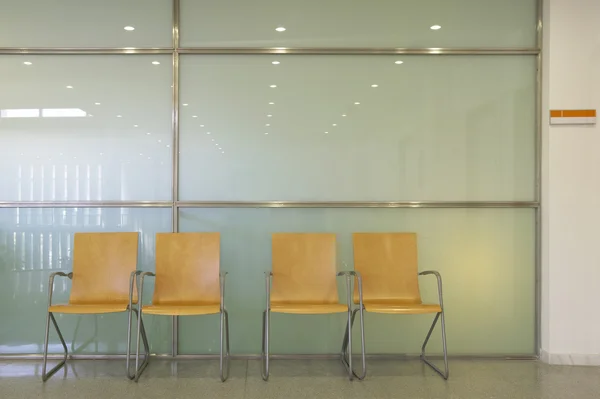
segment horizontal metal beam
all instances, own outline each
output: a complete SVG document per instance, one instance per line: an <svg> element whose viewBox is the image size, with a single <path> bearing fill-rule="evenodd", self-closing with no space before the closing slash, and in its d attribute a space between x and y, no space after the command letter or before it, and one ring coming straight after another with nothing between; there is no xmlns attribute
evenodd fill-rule
<svg viewBox="0 0 600 399"><path fill-rule="evenodd" d="M302 201L180 201L176 202L168 201L45 201L19 201L15 202L5 201L0 201L0 208L139 208L168 208L174 206L180 208L535 208L539 208L539 202L533 201L398 201L386 202L374 201L370 202L358 201L330 201L324 202Z"/></svg>
<svg viewBox="0 0 600 399"><path fill-rule="evenodd" d="M135 48L131 47L123 48L12 48L0 47L0 54L29 54L50 55L54 54L58 55L81 54L83 55L88 54L104 54L108 55L113 54L172 54L175 50L172 48Z"/></svg>
<svg viewBox="0 0 600 399"><path fill-rule="evenodd" d="M483 354L481 355L449 355L449 359L464 360L537 360L538 356L525 354L507 355L497 355ZM274 359L291 360L297 360L340 359L340 354L284 354L277 355L275 354L270 357ZM171 354L151 354L153 358L169 360L198 360L219 359L219 355L203 354L178 355L173 358ZM78 360L125 360L127 355L121 354L115 355L69 355L67 359ZM370 359L418 359L421 355L411 354L371 354L366 357ZM39 354L28 354L26 355L0 355L0 361L4 360L13 361L17 360L32 361L43 360L43 355ZM231 355L232 359L241 360L257 360L262 357L258 354L248 354L246 355ZM47 356L49 360L60 360L64 356L55 354ZM433 355L429 357L436 360L436 355Z"/></svg>
<svg viewBox="0 0 600 399"><path fill-rule="evenodd" d="M227 47L221 48L204 47L196 48L136 48L132 47L118 48L71 48L67 47L55 48L20 48L0 47L0 54L9 54L23 55L27 54L38 55L72 55L79 54L83 55L140 54L170 54L174 53L187 54L258 54L289 54L312 55L536 55L540 54L540 50L535 48L290 48L284 47L252 48L231 48Z"/></svg>
<svg viewBox="0 0 600 399"><path fill-rule="evenodd" d="M34 201L22 202L16 202L0 201L0 208L124 208L129 207L134 208L138 207L151 208L168 208L173 206L173 201L60 201L38 202Z"/></svg>
<svg viewBox="0 0 600 399"><path fill-rule="evenodd" d="M352 201L332 202L290 201L258 201L254 202L236 201L217 201L213 202L203 201L180 201L175 205L181 208L535 208L539 207L539 202L533 201L480 201L466 202L444 201L406 201L384 202L358 202Z"/></svg>
<svg viewBox="0 0 600 399"><path fill-rule="evenodd" d="M289 48L285 47L265 48L181 48L177 50L180 54L303 54L307 55L311 54L316 55L536 55L540 53L540 50L535 48Z"/></svg>

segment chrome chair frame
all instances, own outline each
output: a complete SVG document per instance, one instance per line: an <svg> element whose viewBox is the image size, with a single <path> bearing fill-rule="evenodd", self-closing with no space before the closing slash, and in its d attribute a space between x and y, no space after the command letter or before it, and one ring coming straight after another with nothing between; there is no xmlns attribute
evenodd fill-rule
<svg viewBox="0 0 600 399"><path fill-rule="evenodd" d="M44 342L42 373L42 381L45 382L60 369L65 365L68 358L68 349L53 313L48 310L47 314ZM63 347L64 351L63 359L57 365L47 372L47 363L49 339L49 330L51 320ZM129 312L128 345L126 365L127 369L127 376L132 379L129 368L130 354L130 338L131 314L133 310L138 316L138 311L132 307L133 280L135 276L140 274L142 271L135 271L131 273L130 284L130 293L129 304L127 310ZM48 309L52 306L52 300L55 277L64 277L73 278L73 273L57 272L50 273L48 288ZM144 329L143 336L144 344L147 358L149 352L147 339Z"/></svg>
<svg viewBox="0 0 600 399"><path fill-rule="evenodd" d="M348 372L349 380L353 380L354 376L361 380L365 378L366 374L366 358L365 345L364 322L364 308L362 300L362 279L359 273L352 271L337 272L336 277L345 276L346 280L348 315L346 330L342 347L341 359L342 363ZM270 328L271 306L270 295L273 272L265 272L266 288L266 308L263 314L262 346L261 355L261 375L264 381L268 381L270 373L269 365L270 355ZM361 335L362 373L359 375L355 373L352 367L352 325L355 314L360 310ZM360 307L353 310L352 298L351 279L352 275L358 280L359 290Z"/></svg>
<svg viewBox="0 0 600 399"><path fill-rule="evenodd" d="M449 378L449 372L447 350L445 323L443 298L442 285L442 278L439 272L435 271L424 271L419 273L419 276L434 275L437 279L439 303L441 310L442 311L437 313L428 332L422 347L420 357L423 362L429 366L443 378L446 380ZM443 350L443 356L445 369L442 371L429 360L426 356L426 347L434 329L439 319L441 319L441 331Z"/></svg>
<svg viewBox="0 0 600 399"><path fill-rule="evenodd" d="M219 274L220 286L220 354L219 358L220 376L221 381L225 382L229 376L230 364L229 328L228 313L224 305L225 283L227 272ZM142 272L140 278L138 301L138 309L139 313L137 330L136 353L136 373L133 378L135 382L138 382L141 375L148 363L147 357L142 365L138 369L139 360L140 338L140 334L143 329L142 319L143 307L142 300L144 280L145 276L156 277L155 273L149 272ZM225 374L225 368L227 371Z"/></svg>

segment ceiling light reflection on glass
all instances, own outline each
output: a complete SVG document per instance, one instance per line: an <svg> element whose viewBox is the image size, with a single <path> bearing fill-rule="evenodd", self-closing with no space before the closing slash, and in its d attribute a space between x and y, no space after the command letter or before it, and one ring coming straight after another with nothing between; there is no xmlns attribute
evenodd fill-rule
<svg viewBox="0 0 600 399"><path fill-rule="evenodd" d="M274 85L270 85L270 88L275 88L278 86L276 85L272 84Z"/></svg>
<svg viewBox="0 0 600 399"><path fill-rule="evenodd" d="M340 115L343 117L344 117L348 116L345 114Z"/></svg>
<svg viewBox="0 0 600 399"><path fill-rule="evenodd" d="M434 25L429 28L432 30L437 30L441 29L441 26L439 25Z"/></svg>
<svg viewBox="0 0 600 399"><path fill-rule="evenodd" d="M334 123L334 124L331 125L334 127L336 127L338 125Z"/></svg>
<svg viewBox="0 0 600 399"><path fill-rule="evenodd" d="M160 62L158 61L153 61L152 64L155 65L160 65Z"/></svg>
<svg viewBox="0 0 600 399"><path fill-rule="evenodd" d="M326 131L323 133L327 134L330 132Z"/></svg>
<svg viewBox="0 0 600 399"><path fill-rule="evenodd" d="M266 116L270 118L274 115L269 114Z"/></svg>
<svg viewBox="0 0 600 399"><path fill-rule="evenodd" d="M197 115L193 115L192 118L197 118L198 116Z"/></svg>
<svg viewBox="0 0 600 399"><path fill-rule="evenodd" d="M183 106L188 106L188 104L186 103L184 103Z"/></svg>
<svg viewBox="0 0 600 399"><path fill-rule="evenodd" d="M371 86L372 88L376 88L379 87L378 84L372 84Z"/></svg>
<svg viewBox="0 0 600 399"><path fill-rule="evenodd" d="M134 128L138 128L138 125L134 125L133 124Z"/></svg>
<svg viewBox="0 0 600 399"><path fill-rule="evenodd" d="M286 31L286 28L282 26L278 27L275 30L278 32L282 32Z"/></svg>
<svg viewBox="0 0 600 399"><path fill-rule="evenodd" d="M133 31L136 29L132 26L126 26L125 25L124 30L129 31Z"/></svg>
<svg viewBox="0 0 600 399"><path fill-rule="evenodd" d="M273 105L276 103L273 102L269 102L269 105Z"/></svg>
<svg viewBox="0 0 600 399"><path fill-rule="evenodd" d="M119 118L122 118L122 115L118 115L115 117Z"/></svg>
<svg viewBox="0 0 600 399"><path fill-rule="evenodd" d="M353 104L357 105L360 105L360 102L356 102Z"/></svg>
<svg viewBox="0 0 600 399"><path fill-rule="evenodd" d="M275 65L279 65L280 63L280 61L272 61L272 64Z"/></svg>
<svg viewBox="0 0 600 399"><path fill-rule="evenodd" d="M100 102L96 102L96 103L94 104L98 106L102 104Z"/></svg>
<svg viewBox="0 0 600 399"><path fill-rule="evenodd" d="M29 66L33 64L31 63L33 62L25 61L24 64L25 65Z"/></svg>
<svg viewBox="0 0 600 399"><path fill-rule="evenodd" d="M399 65L404 63L404 62L400 60L396 60L398 61L395 61L395 64Z"/></svg>
<svg viewBox="0 0 600 399"><path fill-rule="evenodd" d="M265 126L269 127L270 125L271 124L266 124Z"/></svg>
<svg viewBox="0 0 600 399"><path fill-rule="evenodd" d="M69 85L67 85L66 88L69 89L73 89L73 86Z"/></svg>

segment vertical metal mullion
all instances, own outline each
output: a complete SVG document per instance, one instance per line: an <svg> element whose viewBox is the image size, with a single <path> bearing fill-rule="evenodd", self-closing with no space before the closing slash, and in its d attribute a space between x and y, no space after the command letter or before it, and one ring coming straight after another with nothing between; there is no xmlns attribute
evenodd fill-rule
<svg viewBox="0 0 600 399"><path fill-rule="evenodd" d="M173 0L173 36L172 89L172 185L172 198L173 202L172 211L172 232L179 232L179 225L178 221L179 217L178 203L179 183L179 55L178 51L179 47L179 30L180 0ZM174 358L178 355L178 316L172 316L172 344L171 353Z"/></svg>
<svg viewBox="0 0 600 399"><path fill-rule="evenodd" d="M542 330L541 326L542 302L542 234L543 230L542 221L542 185L542 125L543 83L543 22L544 0L537 0L537 22L536 43L539 53L536 58L536 121L535 144L535 198L539 205L535 211L535 306L534 347L535 353L539 358L541 346L541 336Z"/></svg>

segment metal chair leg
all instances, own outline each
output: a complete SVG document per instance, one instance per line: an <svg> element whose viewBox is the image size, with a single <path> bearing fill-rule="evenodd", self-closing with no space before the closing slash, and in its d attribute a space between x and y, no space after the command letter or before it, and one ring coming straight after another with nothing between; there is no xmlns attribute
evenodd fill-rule
<svg viewBox="0 0 600 399"><path fill-rule="evenodd" d="M443 378L447 380L449 376L449 372L447 355L446 334L445 330L445 326L444 311L441 312L436 314L436 315L427 335L422 347L421 356L421 360L429 366L435 371ZM443 372L436 366L428 360L425 353L426 347L438 320L441 318L441 330L443 350L444 361L445 371Z"/></svg>
<svg viewBox="0 0 600 399"><path fill-rule="evenodd" d="M229 375L230 363L229 336L229 331L228 314L226 310L222 311L220 317L220 377L222 382L226 381ZM225 342L225 356L224 353L224 340ZM226 361L224 365L224 357ZM224 373L224 369L228 370Z"/></svg>
<svg viewBox="0 0 600 399"><path fill-rule="evenodd" d="M133 309L137 316L137 330L136 351L136 355L134 381L137 383L142 373L148 365L150 353L149 346L145 329L142 318L142 310ZM143 363L139 366L140 335L143 341L145 353ZM130 371L128 367L128 377Z"/></svg>
<svg viewBox="0 0 600 399"><path fill-rule="evenodd" d="M42 373L42 381L45 382L46 381L61 368L65 365L68 355L68 349L61 332L58 326L53 314L49 311L47 315L46 325L44 345L43 362ZM46 372L47 365L47 361L49 338L49 334L50 320L53 324L64 349L64 356L62 361L48 372Z"/></svg>
<svg viewBox="0 0 600 399"><path fill-rule="evenodd" d="M263 320L262 341L261 364L261 374L264 381L268 381L269 377L269 360L270 344L269 340L270 324L270 311L263 311Z"/></svg>
<svg viewBox="0 0 600 399"><path fill-rule="evenodd" d="M357 308L353 310L351 319L349 324L347 325L342 346L342 362L348 371L351 371L354 376L360 380L363 380L366 376L367 369L366 364L365 338L364 323L364 308L362 309ZM352 355L351 346L351 339L352 329L356 314L356 313L360 311L361 340L361 349L362 371L360 375L355 372L351 364Z"/></svg>

